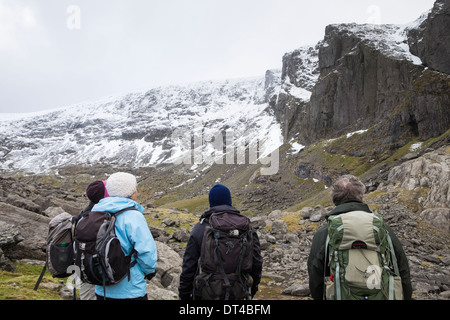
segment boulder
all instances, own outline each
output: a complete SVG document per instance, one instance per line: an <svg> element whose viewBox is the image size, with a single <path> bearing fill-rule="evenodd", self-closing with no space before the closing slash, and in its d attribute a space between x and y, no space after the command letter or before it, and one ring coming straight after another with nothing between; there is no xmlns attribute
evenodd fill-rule
<svg viewBox="0 0 450 320"><path fill-rule="evenodd" d="M48 207L48 208L44 210L43 214L51 219L55 217L59 214L65 212L61 207Z"/></svg>
<svg viewBox="0 0 450 320"><path fill-rule="evenodd" d="M7 253L11 251L17 244L24 240L19 231L15 226L16 225L9 224L3 221L0 221L0 270L13 271L16 269L7 256Z"/></svg>
<svg viewBox="0 0 450 320"><path fill-rule="evenodd" d="M14 246L14 250L9 251L7 256L12 259L22 259L26 258L30 259L45 260L45 255L46 239L48 232L48 225L50 221L50 218L44 216L24 209L13 206L4 202L0 202L0 220L6 223L15 225L15 226L24 240Z"/></svg>
<svg viewBox="0 0 450 320"><path fill-rule="evenodd" d="M157 274L152 281L157 281L161 283L163 288L171 291L178 292L179 278L181 273L182 259L179 254L167 245L159 241L155 241L157 248L158 255L157 266Z"/></svg>
<svg viewBox="0 0 450 320"><path fill-rule="evenodd" d="M183 227L178 230L177 230L173 233L172 238L179 242L187 242L190 236L190 232L185 228L184 229Z"/></svg>
<svg viewBox="0 0 450 320"><path fill-rule="evenodd" d="M421 212L420 216L436 228L441 230L445 232L450 232L450 208L431 208L425 210Z"/></svg>
<svg viewBox="0 0 450 320"><path fill-rule="evenodd" d="M286 222L283 220L276 220L274 221L273 222L270 231L271 234L285 234L288 232L288 228Z"/></svg>
<svg viewBox="0 0 450 320"><path fill-rule="evenodd" d="M310 292L309 285L307 284L295 284L281 291L283 292L280 293L285 294L289 294L295 296L300 296L304 297L309 296Z"/></svg>

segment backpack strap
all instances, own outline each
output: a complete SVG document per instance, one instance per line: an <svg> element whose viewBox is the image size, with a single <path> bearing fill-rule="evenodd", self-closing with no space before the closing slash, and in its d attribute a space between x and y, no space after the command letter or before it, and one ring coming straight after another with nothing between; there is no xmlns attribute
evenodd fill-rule
<svg viewBox="0 0 450 320"><path fill-rule="evenodd" d="M327 235L325 246L324 264L323 271L323 280L325 284L326 281L326 271L328 267L327 265L328 257L328 247L330 238L328 234ZM326 300L326 287L324 284L323 288L323 300Z"/></svg>
<svg viewBox="0 0 450 320"><path fill-rule="evenodd" d="M128 273L128 281L130 281L130 269L136 265L137 263L137 259L133 260L135 261L131 262L133 255L136 259L137 256L137 251L133 248L129 256L130 257L130 261ZM126 211L133 210L139 211L136 207L133 206L129 207L110 214L116 217L120 214Z"/></svg>
<svg viewBox="0 0 450 320"><path fill-rule="evenodd" d="M111 216L112 215L116 216L126 211L133 210L139 211L136 207L132 206L130 207L128 207L124 209L122 209L116 212L111 212Z"/></svg>
<svg viewBox="0 0 450 320"><path fill-rule="evenodd" d="M386 233L392 260L393 268L394 268L394 272L396 276L400 276L397 260L393 245L392 240L387 230L386 229ZM394 277L391 272L389 275L389 300L393 300L395 299L394 290Z"/></svg>
<svg viewBox="0 0 450 320"><path fill-rule="evenodd" d="M221 274L224 280L225 284L225 300L229 300L230 293L231 289L231 284L225 272L222 261L218 254L218 241L220 237L220 235L219 231L214 230L214 244L215 242L214 248L214 259L215 263Z"/></svg>

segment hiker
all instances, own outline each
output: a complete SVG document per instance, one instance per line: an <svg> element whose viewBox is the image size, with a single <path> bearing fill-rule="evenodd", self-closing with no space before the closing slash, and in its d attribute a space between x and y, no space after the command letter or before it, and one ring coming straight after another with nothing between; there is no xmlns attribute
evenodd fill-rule
<svg viewBox="0 0 450 320"><path fill-rule="evenodd" d="M105 186L107 181L95 181L88 185L86 191L86 195L90 201L90 202L82 212L76 217L74 217L74 224L83 216L92 211L93 206L99 202L102 198L108 197L108 193ZM95 286L85 282L80 281L79 287L80 299L83 300L96 300L95 290Z"/></svg>
<svg viewBox="0 0 450 320"><path fill-rule="evenodd" d="M223 299L250 299L256 294L261 277L263 259L260 254L260 246L258 237L256 232L250 225L249 219L232 206L231 193L225 185L217 184L209 191L209 202L210 208L201 216L200 221L194 226L187 244L183 259L182 272L180 276L179 295L180 300ZM226 239L226 235L222 233L217 242L226 241L222 248L226 246L226 248L218 251L221 257L213 258L215 253L206 251L213 246L208 237L209 232L214 226L215 217L227 220L220 220L224 226L234 223L245 223L239 232L237 227L229 232L234 234L234 238ZM230 267L239 255L239 251L243 252L242 262ZM247 243L249 238L252 245L240 250L240 243ZM233 269L233 274L226 274L225 269ZM206 256L212 257L208 261L204 261ZM209 270L216 270L207 274L209 261ZM214 231L217 235L223 231ZM227 292L217 292L222 289ZM245 232L245 226L247 226L247 232Z"/></svg>
<svg viewBox="0 0 450 320"><path fill-rule="evenodd" d="M95 181L88 185L86 189L86 195L88 198L90 202L89 203L85 208L85 209L80 212L78 216L74 218L76 223L80 218L88 212L92 211L93 206L99 202L102 199L109 196L107 191L106 188L106 181Z"/></svg>
<svg viewBox="0 0 450 320"><path fill-rule="evenodd" d="M104 287L99 285L96 286L95 291L97 299L123 299L144 300L148 299L146 291L146 279L149 280L154 276L156 271L157 253L156 245L143 214L144 208L136 202L137 198L137 183L134 175L122 172L118 172L111 175L106 181L106 188L109 196L100 200L99 203L93 206L92 212L109 212L114 213L126 208L133 207L138 210L131 209L123 212L116 217L115 228L116 235L120 242L121 247L126 256L130 256L135 249L136 256L132 255L132 266L129 271L129 277L125 277L118 283Z"/></svg>
<svg viewBox="0 0 450 320"><path fill-rule="evenodd" d="M368 206L363 202L363 196L365 192L365 186L359 179L351 175L344 175L335 180L332 187L332 200L336 206L327 216L327 224L319 229L314 236L308 260L309 287L314 300L333 299L411 299L412 291L408 261L404 252L402 245L392 230L385 223L375 226L376 223L381 223L383 217L372 213ZM378 267L379 261L390 261L394 268L387 272L385 265ZM351 282L360 284L359 289L345 287ZM348 255L346 260L341 258L345 250ZM339 247L335 250L335 241ZM357 235L358 239L354 239L353 235ZM385 253L381 256L376 252ZM343 275L345 271L344 279L340 281ZM375 244L377 238L381 240ZM330 255L335 258L329 259ZM373 235L377 233L379 237Z"/></svg>

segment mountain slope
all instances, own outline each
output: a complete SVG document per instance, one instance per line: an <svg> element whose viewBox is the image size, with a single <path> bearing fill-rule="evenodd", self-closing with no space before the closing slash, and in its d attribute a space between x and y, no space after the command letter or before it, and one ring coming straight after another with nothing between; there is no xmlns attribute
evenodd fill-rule
<svg viewBox="0 0 450 320"><path fill-rule="evenodd" d="M176 159L190 152L191 143L180 145L180 137L171 135L176 131L193 136L196 134L205 139L227 129L239 132L252 132L253 136L247 138L247 143L252 140L265 140L268 152L282 144L280 129L265 101L264 78L252 78L250 79L227 80L220 82L202 82L180 87L165 87L96 102L82 104L61 109L37 116L14 120L0 122L1 160L0 167L4 169L38 172L74 164L93 164L106 163L110 165L126 165L132 167L143 167L172 162ZM213 151L205 140L198 145L202 148L203 158L208 158ZM235 143L242 137L236 136Z"/></svg>

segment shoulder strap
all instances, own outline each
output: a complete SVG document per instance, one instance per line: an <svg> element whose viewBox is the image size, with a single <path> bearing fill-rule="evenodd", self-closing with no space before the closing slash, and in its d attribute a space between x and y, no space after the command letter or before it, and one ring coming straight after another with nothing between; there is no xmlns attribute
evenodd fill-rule
<svg viewBox="0 0 450 320"><path fill-rule="evenodd" d="M128 207L120 210L116 212L100 211L91 211L87 213L91 213L98 212L102 213L106 213L111 216L117 216L122 213L126 211L133 210L139 211L138 209L133 206L132 207Z"/></svg>
<svg viewBox="0 0 450 320"><path fill-rule="evenodd" d="M116 216L126 211L133 210L139 211L138 209L133 206L126 208L113 213L111 213L111 214Z"/></svg>
<svg viewBox="0 0 450 320"><path fill-rule="evenodd" d="M325 244L325 253L324 257L323 276L323 281L325 284L326 278L326 273L328 266L328 262L327 264L328 258L328 247L330 238L328 234L327 235L327 236ZM326 300L326 288L324 284L323 286L323 300Z"/></svg>

